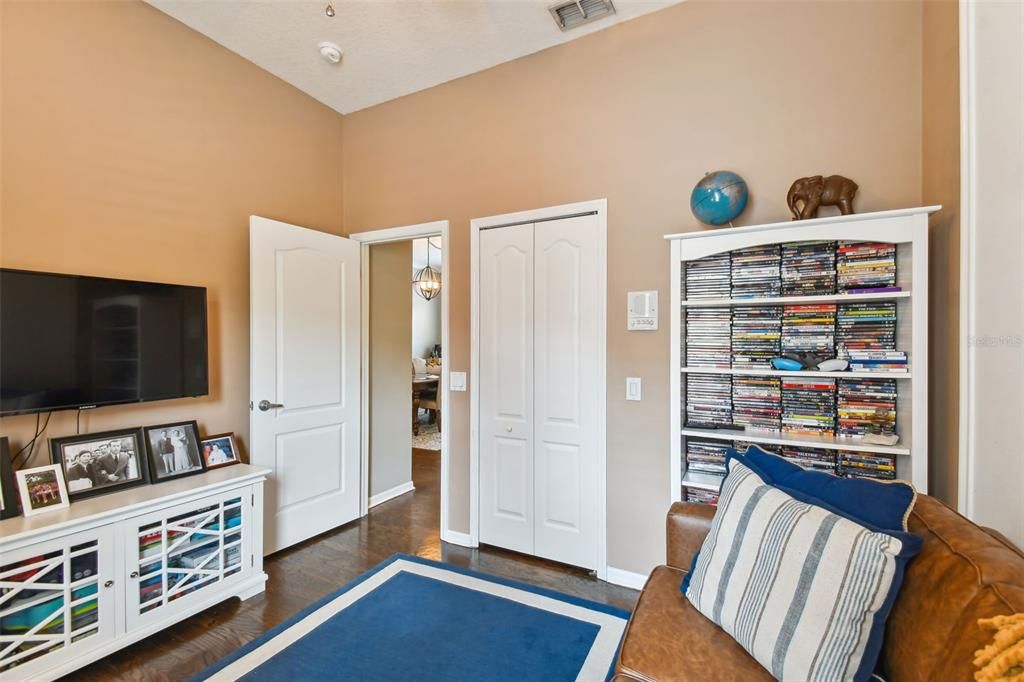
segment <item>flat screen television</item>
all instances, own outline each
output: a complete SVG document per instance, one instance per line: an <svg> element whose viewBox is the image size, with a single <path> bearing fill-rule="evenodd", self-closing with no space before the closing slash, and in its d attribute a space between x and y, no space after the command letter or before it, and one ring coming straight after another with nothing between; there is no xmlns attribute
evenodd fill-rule
<svg viewBox="0 0 1024 682"><path fill-rule="evenodd" d="M93 407L206 395L208 391L207 324L206 288L8 269L0 269L0 415L7 415Z"/></svg>

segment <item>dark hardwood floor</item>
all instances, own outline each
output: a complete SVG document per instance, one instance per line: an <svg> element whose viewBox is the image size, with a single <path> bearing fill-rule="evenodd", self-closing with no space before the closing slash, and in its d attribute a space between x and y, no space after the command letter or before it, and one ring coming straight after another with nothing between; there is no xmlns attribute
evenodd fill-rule
<svg viewBox="0 0 1024 682"><path fill-rule="evenodd" d="M368 516L266 558L267 591L246 601L228 600L67 676L64 680L184 680L285 620L313 602L331 594L358 575L397 552L412 554L520 581L631 610L639 593L599 581L583 570L490 547L475 550L439 542L439 453L413 450L413 476L416 490L372 509Z"/></svg>

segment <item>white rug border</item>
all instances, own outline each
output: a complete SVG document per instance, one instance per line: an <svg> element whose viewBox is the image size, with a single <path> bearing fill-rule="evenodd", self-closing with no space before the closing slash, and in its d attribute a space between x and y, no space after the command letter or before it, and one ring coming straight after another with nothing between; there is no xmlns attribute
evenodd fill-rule
<svg viewBox="0 0 1024 682"><path fill-rule="evenodd" d="M577 677L577 682L595 682L606 679L627 622L624 618L573 604L522 589L434 566L398 559L366 580L306 616L266 642L218 671L207 679L211 682L231 682L250 672L400 572L405 571L510 600L529 606L597 625L599 631Z"/></svg>

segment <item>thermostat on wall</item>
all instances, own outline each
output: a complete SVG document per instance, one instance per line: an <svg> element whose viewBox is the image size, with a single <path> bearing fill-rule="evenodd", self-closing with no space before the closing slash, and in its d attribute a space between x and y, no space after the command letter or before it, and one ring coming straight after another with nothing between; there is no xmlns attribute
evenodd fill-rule
<svg viewBox="0 0 1024 682"><path fill-rule="evenodd" d="M627 296L628 304L628 313L627 330L658 330L658 291L644 291L642 292L629 292Z"/></svg>

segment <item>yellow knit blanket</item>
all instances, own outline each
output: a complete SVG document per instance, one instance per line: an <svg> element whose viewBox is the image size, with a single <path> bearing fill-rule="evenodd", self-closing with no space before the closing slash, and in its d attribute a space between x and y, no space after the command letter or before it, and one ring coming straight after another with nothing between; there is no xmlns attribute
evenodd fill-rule
<svg viewBox="0 0 1024 682"><path fill-rule="evenodd" d="M983 629L994 630L995 634L991 644L975 652L974 664L980 668L973 677L979 682L985 682L1001 680L1010 680L1024 682L1024 613L981 619L977 622Z"/></svg>

